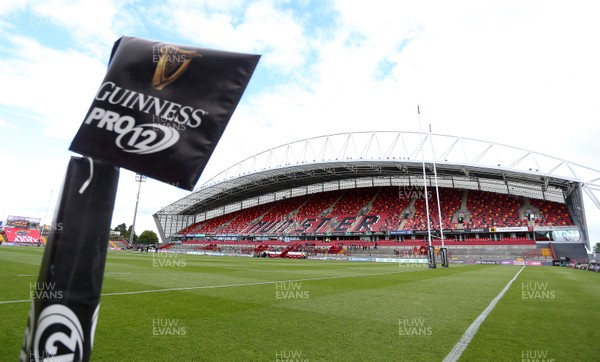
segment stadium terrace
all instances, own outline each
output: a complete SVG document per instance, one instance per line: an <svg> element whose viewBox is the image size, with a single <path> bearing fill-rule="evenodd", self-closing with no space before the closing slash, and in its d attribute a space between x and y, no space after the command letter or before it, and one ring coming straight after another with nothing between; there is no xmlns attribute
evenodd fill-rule
<svg viewBox="0 0 600 362"><path fill-rule="evenodd" d="M590 247L584 206L584 195L589 196L596 206L600 205L594 192L600 172L568 161L527 150L490 142L438 134L393 131L389 132L364 132L328 135L286 144L250 157L227 169L192 193L157 212L154 216L162 241L186 250L216 250L222 247L268 245L262 252L277 249L313 253L318 250L349 256L365 249L381 256L419 254L420 247L430 239L433 245L445 245L454 256L480 254L474 246L487 247L486 255L493 259L521 257L556 259L564 256L587 261L587 251ZM427 205L430 215L427 223Z"/></svg>

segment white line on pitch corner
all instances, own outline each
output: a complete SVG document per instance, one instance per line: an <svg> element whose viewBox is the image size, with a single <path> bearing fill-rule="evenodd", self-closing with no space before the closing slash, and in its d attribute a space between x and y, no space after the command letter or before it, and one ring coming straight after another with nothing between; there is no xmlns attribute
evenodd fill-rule
<svg viewBox="0 0 600 362"><path fill-rule="evenodd" d="M488 306L473 322L443 361L444 362L454 362L458 361L462 354L469 344L475 335L477 331L486 318L491 312L499 301L517 278L525 266L523 266L507 284L501 292L492 300Z"/></svg>

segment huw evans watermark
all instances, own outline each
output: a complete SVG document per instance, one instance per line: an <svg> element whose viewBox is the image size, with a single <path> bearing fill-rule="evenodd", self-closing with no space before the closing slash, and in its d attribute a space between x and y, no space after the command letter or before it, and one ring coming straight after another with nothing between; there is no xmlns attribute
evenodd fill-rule
<svg viewBox="0 0 600 362"><path fill-rule="evenodd" d="M398 264L399 268L416 269L427 269L428 267L428 260L426 259L404 259L406 260L399 261Z"/></svg>
<svg viewBox="0 0 600 362"><path fill-rule="evenodd" d="M302 356L302 351L294 350L277 350L275 353L275 362L307 362L310 360Z"/></svg>
<svg viewBox="0 0 600 362"><path fill-rule="evenodd" d="M35 283L29 283L30 293L30 298L35 301L54 302L60 302L63 298L63 291L56 288L56 282L37 282Z"/></svg>
<svg viewBox="0 0 600 362"><path fill-rule="evenodd" d="M29 26L36 27L61 27L61 28L69 26L67 19L59 19L59 18L33 11L29 12L28 22Z"/></svg>
<svg viewBox="0 0 600 362"><path fill-rule="evenodd" d="M186 262L185 258L181 258L178 254L166 252L156 252L152 254L152 263L155 268L161 267L166 268L182 268L186 266Z"/></svg>
<svg viewBox="0 0 600 362"><path fill-rule="evenodd" d="M521 291L522 299L523 300L546 301L555 299L556 295L555 291L548 288L548 282L522 282L522 293Z"/></svg>
<svg viewBox="0 0 600 362"><path fill-rule="evenodd" d="M154 115L153 113L152 118L152 124L172 128L182 132L187 130L185 129L187 129L186 125L181 123L175 122L173 122L173 119L167 118L160 115ZM134 136L136 136L135 133ZM161 127L156 127L159 128Z"/></svg>
<svg viewBox="0 0 600 362"><path fill-rule="evenodd" d="M550 357L548 351L546 350L525 350L521 351L521 362L556 362L556 359Z"/></svg>
<svg viewBox="0 0 600 362"><path fill-rule="evenodd" d="M308 290L302 290L302 282L287 282L275 282L275 298L278 300L286 299L284 300L293 299L307 299L311 296Z"/></svg>
<svg viewBox="0 0 600 362"><path fill-rule="evenodd" d="M424 318L399 318L399 336L430 336L432 333L432 327L427 324Z"/></svg>
<svg viewBox="0 0 600 362"><path fill-rule="evenodd" d="M400 186L399 189L399 200L425 199L426 198L430 200L432 199L432 191L430 190L425 191L425 188L420 186Z"/></svg>
<svg viewBox="0 0 600 362"><path fill-rule="evenodd" d="M62 356L58 356L54 354L50 353L44 349L41 351L37 350L33 350L29 352L29 357L30 355L29 361L59 361Z"/></svg>
<svg viewBox="0 0 600 362"><path fill-rule="evenodd" d="M154 318L152 321L152 336L185 336L188 332L187 327L183 326L178 319L168 318Z"/></svg>

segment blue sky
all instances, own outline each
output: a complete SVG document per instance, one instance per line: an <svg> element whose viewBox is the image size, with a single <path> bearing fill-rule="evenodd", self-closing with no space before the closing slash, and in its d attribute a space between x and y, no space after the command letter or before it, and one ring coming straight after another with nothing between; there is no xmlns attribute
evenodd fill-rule
<svg viewBox="0 0 600 362"><path fill-rule="evenodd" d="M360 1L269 1L222 0L216 1L130 1L4 0L0 6L0 84L0 161L2 165L0 220L11 214L38 217L50 222L70 154L68 148L102 80L113 43L123 34L194 46L262 55L259 65L198 185L234 163L263 150L303 138L350 131L395 130L418 131L415 108L419 103L424 121L431 124L434 132L499 142L548 154L599 169L600 110L600 48L596 45L600 27L595 1L396 1L382 0ZM151 214L188 193L152 180L143 184L136 230L156 229ZM122 169L113 224L132 222L137 187L132 173ZM600 218L594 204L586 204L594 243L600 240Z"/></svg>

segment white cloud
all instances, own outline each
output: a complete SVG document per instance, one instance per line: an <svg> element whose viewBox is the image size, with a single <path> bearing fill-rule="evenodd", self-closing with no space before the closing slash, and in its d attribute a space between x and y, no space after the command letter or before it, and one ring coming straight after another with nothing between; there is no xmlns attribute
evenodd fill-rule
<svg viewBox="0 0 600 362"><path fill-rule="evenodd" d="M4 119L0 118L0 129L5 128L3 129L8 129L16 131L20 131L21 129L18 125L12 122L9 122Z"/></svg>
<svg viewBox="0 0 600 362"><path fill-rule="evenodd" d="M69 160L64 152L65 158L61 159L40 154L35 157L11 154L3 151L0 155L0 163L3 167L2 198L0 205L0 218L5 221L7 215L19 215L43 218L43 222L50 223L58 192L62 183L62 176Z"/></svg>
<svg viewBox="0 0 600 362"><path fill-rule="evenodd" d="M71 37L71 41L79 48L99 58L108 58L113 43L123 34L133 30L134 24L140 20L135 12L127 10L128 1L83 1L61 0L39 0L31 3L29 10L32 21L30 26L39 26L43 32L44 28L56 27L66 30Z"/></svg>
<svg viewBox="0 0 600 362"><path fill-rule="evenodd" d="M41 123L48 135L61 138L70 138L74 135L86 112L104 75L106 68L101 62L82 53L72 50L57 50L44 46L31 38L20 36L14 36L11 40L13 47L9 51L12 56L0 59L0 67L4 70L0 75L0 82L12 86L0 88L0 103L7 107L29 114L29 122L33 119Z"/></svg>
<svg viewBox="0 0 600 362"><path fill-rule="evenodd" d="M263 55L261 62L262 66L274 67L278 71L286 73L292 72L302 65L305 60L309 45L303 34L303 28L300 20L291 11L281 10L275 7L276 2L268 1L251 2L245 3L238 1L220 3L217 7L213 2L203 3L171 2L156 10L154 21L162 27L166 27L188 40L193 45L211 47L221 50L244 52L259 53ZM170 16L159 18L167 9L171 10Z"/></svg>
<svg viewBox="0 0 600 362"><path fill-rule="evenodd" d="M12 12L13 11L21 9L26 7L29 1L25 0L5 0L0 3L0 14L8 14Z"/></svg>
<svg viewBox="0 0 600 362"><path fill-rule="evenodd" d="M303 64L309 51L309 45L305 37L302 25L292 12L288 11L281 11L274 8L272 3L264 2L257 2L250 5L246 11L244 23L239 28L239 32L247 37L251 45L252 50L258 52L264 52L265 54L262 60L266 66L271 66L285 73L289 73L298 70Z"/></svg>
<svg viewBox="0 0 600 362"><path fill-rule="evenodd" d="M594 47L565 46L566 58L558 58L555 40L578 36L582 38L594 36L589 30L563 35L564 29L556 29L553 12L563 12L562 6L537 8L531 4L517 7L515 2L472 5L464 2L448 4L428 2L413 8L402 2L387 7L388 2L338 2L339 22L330 26L331 35L309 40L318 60L303 71L302 76L282 80L279 86L264 89L252 96L237 111L222 141L225 150L237 147L254 152L299 138L346 131L399 129L404 130L417 130L416 105L421 105L424 126L432 122L434 132L444 133L484 139L532 149L565 158L582 156L569 150L585 134L598 128L589 121L599 114L597 103L591 100L598 92L591 92L599 74L592 62L599 60ZM383 58L389 60L392 73L380 79L377 70ZM575 26L583 29L596 26L592 18ZM579 69L580 62L570 62L579 53L587 65ZM256 138L248 139L249 132L256 132ZM214 155L221 157L220 145ZM586 72L588 77L572 75ZM256 149L257 137L262 148ZM586 90L573 92L578 87Z"/></svg>

